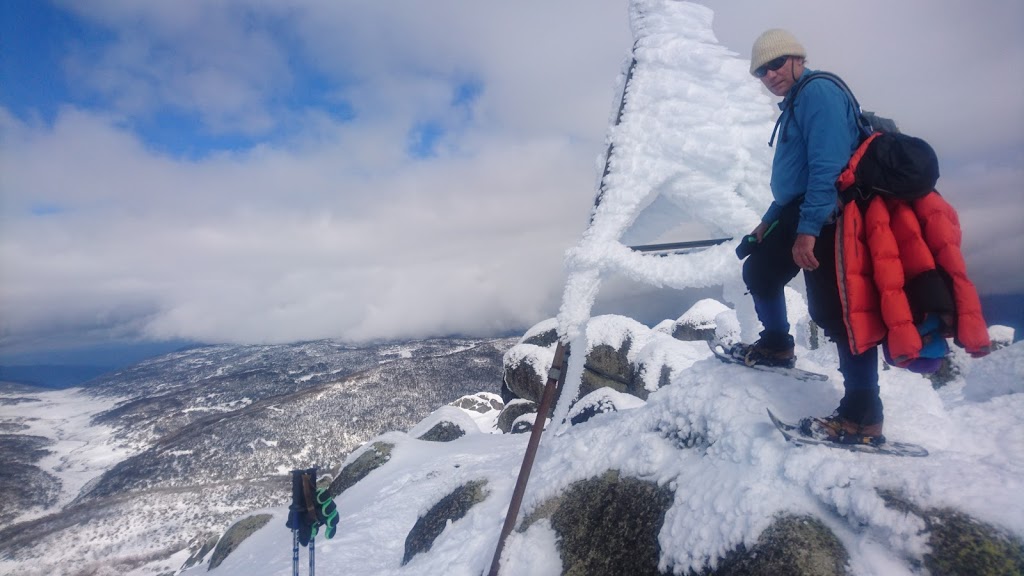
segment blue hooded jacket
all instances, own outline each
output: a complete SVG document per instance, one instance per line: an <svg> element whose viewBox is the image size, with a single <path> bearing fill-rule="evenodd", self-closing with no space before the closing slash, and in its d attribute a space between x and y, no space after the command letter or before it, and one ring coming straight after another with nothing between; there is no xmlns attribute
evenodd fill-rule
<svg viewBox="0 0 1024 576"><path fill-rule="evenodd" d="M767 224L777 220L784 206L803 197L797 233L818 236L822 227L831 221L840 208L835 182L858 145L860 135L853 104L839 87L830 81L811 81L801 88L798 99L790 107L790 101L797 87L812 71L806 68L798 81L779 105L782 112L780 119L781 132L776 143L770 186L775 199L761 220Z"/></svg>

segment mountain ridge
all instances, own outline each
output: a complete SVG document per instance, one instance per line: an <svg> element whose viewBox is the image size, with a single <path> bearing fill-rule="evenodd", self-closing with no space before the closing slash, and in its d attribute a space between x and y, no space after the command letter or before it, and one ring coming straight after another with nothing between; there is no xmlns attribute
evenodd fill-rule
<svg viewBox="0 0 1024 576"><path fill-rule="evenodd" d="M118 519L141 529L147 517L163 526L150 544L139 544L141 556L176 556L195 539L221 533L238 512L279 504L289 497L287 470L315 463L325 470L338 467L348 453L370 437L387 430L408 427L437 407L471 392L500 389L503 348L512 346L514 339L429 339L361 348L330 341L270 346L218 346L171 353L104 376L88 388L59 391L0 391L0 420L12 435L40 437L47 451L22 455L18 467L60 482L60 495L25 494L0 480L0 493L12 495L3 501L20 503L17 510L0 509L0 572L5 565L62 567L46 559L58 542L74 542L58 556L68 562L75 552L118 564L119 550L133 547ZM99 460L121 454L104 469L86 468L76 476L66 476L81 465L74 454L95 449ZM88 424L78 429L68 428L71 416L60 415L85 397L99 405L79 410L76 422ZM176 570L182 564L174 560L166 566Z"/></svg>

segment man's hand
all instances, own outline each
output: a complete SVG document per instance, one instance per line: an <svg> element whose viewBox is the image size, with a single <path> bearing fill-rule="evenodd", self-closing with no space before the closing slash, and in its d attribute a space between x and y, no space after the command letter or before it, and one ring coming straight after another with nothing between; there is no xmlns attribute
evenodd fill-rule
<svg viewBox="0 0 1024 576"><path fill-rule="evenodd" d="M769 223L762 222L749 234L756 237L758 243L761 243L764 235L769 227Z"/></svg>
<svg viewBox="0 0 1024 576"><path fill-rule="evenodd" d="M820 265L814 255L814 249L816 241L816 237L808 234L798 234L792 250L793 257L794 261L801 269L809 271L815 270Z"/></svg>

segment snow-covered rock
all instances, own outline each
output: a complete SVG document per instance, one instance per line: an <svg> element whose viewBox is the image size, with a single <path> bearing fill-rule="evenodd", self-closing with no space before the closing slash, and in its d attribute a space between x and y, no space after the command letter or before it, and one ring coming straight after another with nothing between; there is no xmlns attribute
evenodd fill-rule
<svg viewBox="0 0 1024 576"><path fill-rule="evenodd" d="M1000 348L1008 346L1014 342L1015 334L1015 329L1011 327L1002 325L993 325L988 328L988 333L994 348Z"/></svg>
<svg viewBox="0 0 1024 576"><path fill-rule="evenodd" d="M715 330L716 326L715 319L718 314L729 308L717 300L708 298L697 302L676 321L671 335L677 339L690 341L703 340L709 340L715 337Z"/></svg>

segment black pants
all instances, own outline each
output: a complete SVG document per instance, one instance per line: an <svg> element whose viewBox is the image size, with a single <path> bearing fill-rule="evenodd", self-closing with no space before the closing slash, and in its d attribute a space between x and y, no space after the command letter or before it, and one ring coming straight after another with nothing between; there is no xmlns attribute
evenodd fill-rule
<svg viewBox="0 0 1024 576"><path fill-rule="evenodd" d="M851 352L843 314L836 271L836 225L832 223L822 228L815 243L814 254L820 266L813 271L804 271L809 312L812 319L837 346L840 368L844 378L845 395L838 410L841 416L864 425L876 423L883 419L883 411L878 389L878 355L876 346L858 356ZM743 263L743 278L749 291L756 298L780 298L785 286L801 271L792 258L792 247L796 240L799 217L799 200L784 208L775 227Z"/></svg>
<svg viewBox="0 0 1024 576"><path fill-rule="evenodd" d="M784 209L773 229L762 237L762 241L746 259L743 265L743 278L749 292L756 298L771 300L781 296L786 285L796 276L800 269L793 260L792 248L796 238L796 231L799 215L799 203L793 203Z"/></svg>

